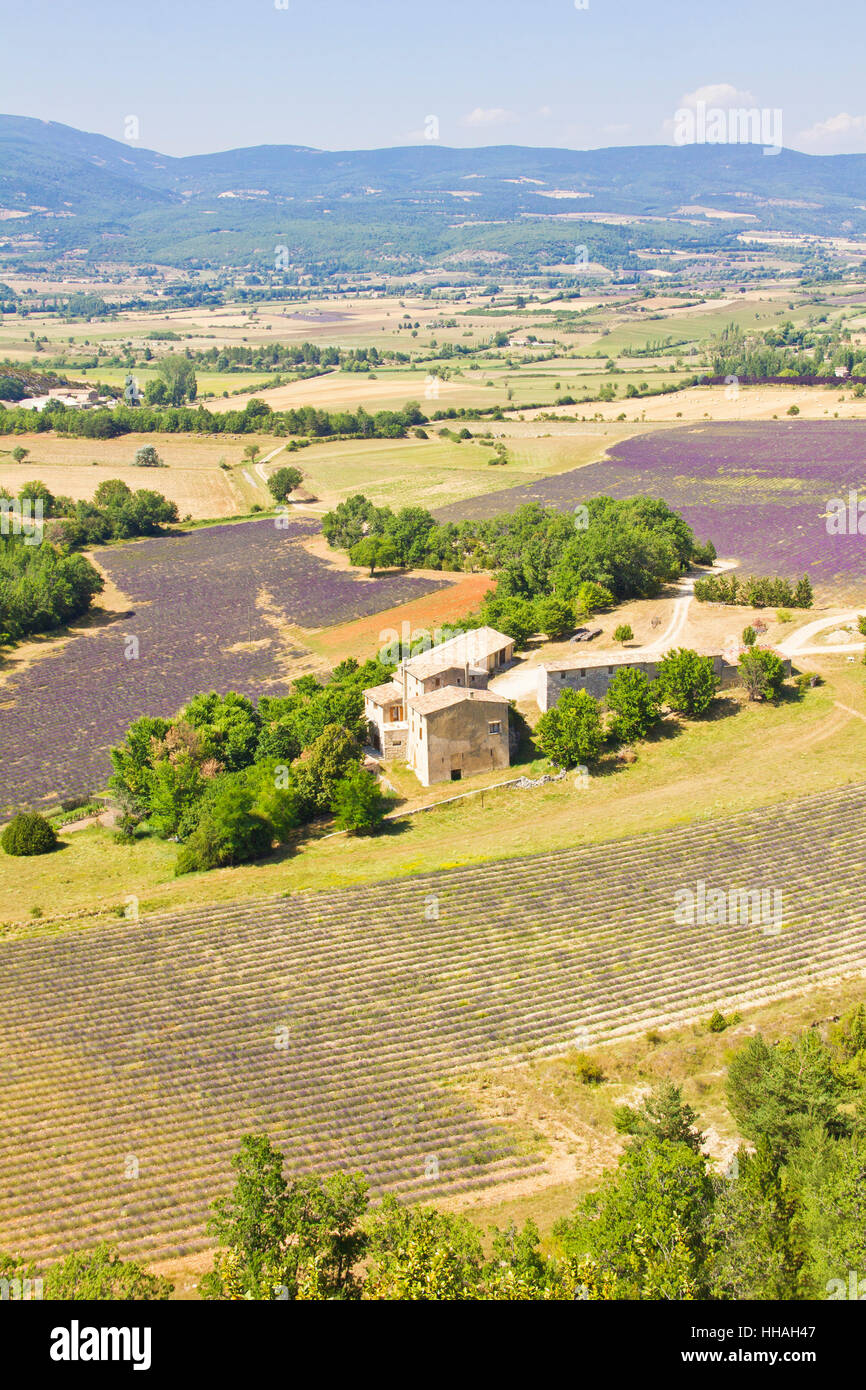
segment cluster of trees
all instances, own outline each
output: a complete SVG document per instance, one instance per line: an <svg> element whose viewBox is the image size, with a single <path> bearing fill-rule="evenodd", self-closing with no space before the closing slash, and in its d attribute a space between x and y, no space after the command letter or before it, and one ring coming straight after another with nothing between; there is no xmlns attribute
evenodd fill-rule
<svg viewBox="0 0 866 1390"><path fill-rule="evenodd" d="M364 735L363 688L386 680L394 669L370 660L361 667L352 658L338 666L325 686L309 675L294 682L290 696L263 697L257 705L235 692L196 695L173 720L144 716L132 723L122 744L111 751L114 772L110 783L123 809L119 834L131 839L142 822L153 834L182 842L175 871L182 873L247 862L270 854L276 842L285 842L299 827L324 815L334 814L338 828L356 832L372 829L383 818L384 802L377 780L360 765Z"/></svg>
<svg viewBox="0 0 866 1390"><path fill-rule="evenodd" d="M477 1228L465 1218L428 1207L405 1207L389 1197L374 1211L369 1210L366 1184L359 1175L335 1174L326 1178L286 1178L282 1156L265 1136L247 1136L234 1162L237 1178L232 1195L215 1203L211 1229L219 1244L213 1271L204 1278L201 1292L211 1299L523 1300L823 1300L849 1297L849 1271L858 1271L858 1291L866 1254L866 1230L862 1217L866 1159L866 1007L858 1005L823 1037L816 1027L773 1044L757 1034L734 1053L727 1079L727 1102L743 1143L723 1176L710 1166L697 1116L675 1084L662 1082L638 1106L619 1106L613 1119L626 1144L615 1171L554 1228L555 1253L543 1254L535 1225L493 1231L488 1253Z"/></svg>
<svg viewBox="0 0 866 1390"><path fill-rule="evenodd" d="M170 1298L174 1286L164 1277L152 1275L136 1262L122 1259L115 1248L104 1242L91 1251L75 1252L39 1273L32 1264L19 1258L0 1253L0 1281L5 1281L11 1298L24 1300L38 1296L47 1301L160 1301Z"/></svg>
<svg viewBox="0 0 866 1390"><path fill-rule="evenodd" d="M678 578L693 563L710 563L716 555L712 544L699 545L687 523L661 500L592 498L573 515L531 503L491 520L439 523L421 507L379 508L359 493L341 503L323 519L323 531L331 547L348 550L351 562L374 569L394 566L457 570L494 569L499 579L478 620L498 627L520 642L538 630L555 639L566 634L576 618L623 599L656 595L664 583Z"/></svg>
<svg viewBox="0 0 866 1390"><path fill-rule="evenodd" d="M734 376L745 381L765 381L775 379L833 379L840 368L856 376L866 376L866 349L852 345L850 330L821 328L819 323L798 325L788 321L763 333L746 333L737 325L731 324L721 333L713 351L713 371L717 377Z"/></svg>
<svg viewBox="0 0 866 1390"><path fill-rule="evenodd" d="M804 575L794 584L785 578L769 576L751 576L741 579L731 572L704 577L695 582L694 595L699 601L730 605L739 605L760 608L770 606L805 608L811 607L813 602L813 588L808 576Z"/></svg>
<svg viewBox="0 0 866 1390"><path fill-rule="evenodd" d="M241 409L215 413L200 405L170 404L165 404L125 405L95 410L83 410L52 401L40 412L14 405L0 409L0 434L57 432L85 438L115 438L131 432L159 433L240 434L266 431L276 436L295 435L313 437L402 438L410 427L429 422L417 403L410 403L400 411L381 410L373 416L361 407L354 411L330 412L309 406L277 412L261 400L253 398ZM187 379L185 390L191 389L192 383Z"/></svg>
<svg viewBox="0 0 866 1390"><path fill-rule="evenodd" d="M603 703L584 690L563 689L555 707L543 714L535 728L535 739L540 751L558 767L567 768L593 764L606 744L629 743L646 738L661 719L664 706L672 712L697 717L706 713L715 698L718 685L711 658L701 656L689 648L671 650L659 663L657 678L652 682L640 669L624 667L616 673L610 683Z"/></svg>
<svg viewBox="0 0 866 1390"><path fill-rule="evenodd" d="M92 502L74 500L68 497L53 495L45 484L37 480L24 484L19 492L18 501L42 502L42 516L48 523L45 529L47 539L68 551L103 543L113 539L127 539L138 536L159 534L164 526L178 520L177 505L158 492L147 489L132 491L123 480L107 479L98 485ZM0 487L0 497L10 496Z"/></svg>
<svg viewBox="0 0 866 1390"><path fill-rule="evenodd" d="M49 542L36 545L27 544L26 536L0 533L0 644L18 640L29 635L55 629L87 612L96 594L102 591L104 583L96 568L82 555L64 553Z"/></svg>
<svg viewBox="0 0 866 1390"><path fill-rule="evenodd" d="M194 365L209 371L224 372L242 371L247 369L276 370L304 367L339 367L347 371L370 371L385 363L409 363L410 354L390 349L378 349L374 346L343 349L333 345L324 346L308 342L289 344L275 342L256 346L224 345L190 352L190 358Z"/></svg>

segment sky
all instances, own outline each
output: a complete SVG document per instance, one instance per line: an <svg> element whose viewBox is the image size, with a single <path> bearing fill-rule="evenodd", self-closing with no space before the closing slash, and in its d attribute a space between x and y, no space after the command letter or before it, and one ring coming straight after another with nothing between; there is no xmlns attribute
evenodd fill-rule
<svg viewBox="0 0 866 1390"><path fill-rule="evenodd" d="M0 100L2 112L52 120L121 140L137 129L136 144L177 156L262 144L294 144L326 149L357 149L421 143L432 138L452 146L515 144L577 148L673 142L682 109L746 107L780 111L785 146L816 153L866 152L866 4L861 0L656 0L148 0L145 4L35 0L16 6L5 0L1 11L5 53Z"/></svg>

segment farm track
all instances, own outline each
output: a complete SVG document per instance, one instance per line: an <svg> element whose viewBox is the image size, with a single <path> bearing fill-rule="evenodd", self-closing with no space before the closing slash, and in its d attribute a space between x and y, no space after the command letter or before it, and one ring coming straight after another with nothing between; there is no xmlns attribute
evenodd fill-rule
<svg viewBox="0 0 866 1390"><path fill-rule="evenodd" d="M150 1259L202 1248L207 1204L230 1180L230 1159L243 1132L267 1129L285 1151L291 1171L363 1170L376 1190L431 1197L534 1173L541 1159L477 1116L448 1082L473 1068L581 1047L866 970L866 907L861 890L866 848L866 784L773 808L622 841L340 890L168 913L58 938L29 938L0 946L0 1003L7 1041L0 1064L0 1250L18 1249L38 1259L106 1237ZM783 913L778 935L755 924L676 925L676 891L702 881L716 889L781 889ZM438 1178L428 1175L430 1157L438 1160Z"/></svg>

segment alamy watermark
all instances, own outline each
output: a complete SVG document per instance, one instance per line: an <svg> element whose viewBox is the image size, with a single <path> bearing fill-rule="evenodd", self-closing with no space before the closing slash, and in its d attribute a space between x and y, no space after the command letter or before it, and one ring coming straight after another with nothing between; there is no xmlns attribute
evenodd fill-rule
<svg viewBox="0 0 866 1390"><path fill-rule="evenodd" d="M13 499L0 497L0 535L6 536L10 535L23 536L25 545L41 545L44 534L44 506L42 498L32 499Z"/></svg>
<svg viewBox="0 0 866 1390"><path fill-rule="evenodd" d="M682 107L675 112L673 138L676 145L705 144L738 144L747 143L763 145L763 155L778 155L782 149L782 110L778 108L736 107L709 106L705 100L699 99L694 106Z"/></svg>
<svg viewBox="0 0 866 1390"><path fill-rule="evenodd" d="M847 500L840 498L832 498L827 503L825 515L826 532L830 535L859 535L866 536L866 496L862 497L854 490L849 490Z"/></svg>
<svg viewBox="0 0 866 1390"><path fill-rule="evenodd" d="M781 931L783 916L781 889L760 887L724 889L708 886L704 880L698 880L694 887L684 887L675 892L676 907L674 917L676 925L699 925L706 926L735 925L760 927L765 935L777 935Z"/></svg>

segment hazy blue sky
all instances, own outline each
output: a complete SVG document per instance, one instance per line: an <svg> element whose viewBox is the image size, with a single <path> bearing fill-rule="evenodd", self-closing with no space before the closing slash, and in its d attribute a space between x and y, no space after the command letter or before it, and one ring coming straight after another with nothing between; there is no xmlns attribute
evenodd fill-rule
<svg viewBox="0 0 866 1390"><path fill-rule="evenodd" d="M706 88L710 105L744 105L782 109L784 144L812 152L866 151L866 2L859 0L629 0L590 0L583 10L572 0L148 0L138 4L101 1L32 0L3 10L4 66L0 104L5 112L55 120L122 140L127 115L140 118L140 144L177 156L261 143L289 143L336 149L395 145L423 141L426 117L437 116L443 145L522 144L584 147L669 142L674 112Z"/></svg>

